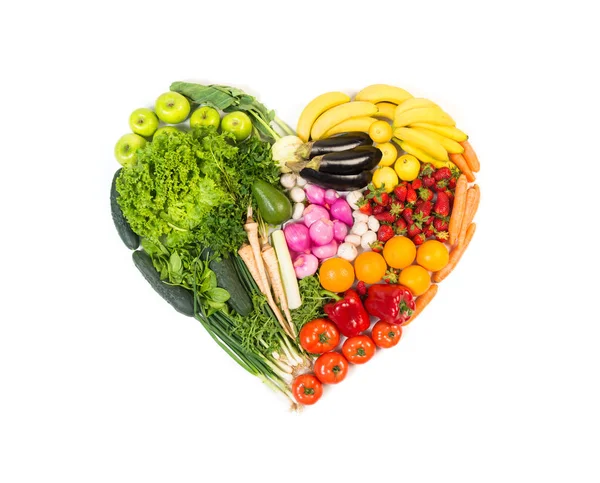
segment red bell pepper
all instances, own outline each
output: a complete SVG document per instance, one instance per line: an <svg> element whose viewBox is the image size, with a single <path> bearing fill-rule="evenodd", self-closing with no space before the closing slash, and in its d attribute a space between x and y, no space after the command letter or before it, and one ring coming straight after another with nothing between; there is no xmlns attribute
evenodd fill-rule
<svg viewBox="0 0 600 483"><path fill-rule="evenodd" d="M367 298L365 302L365 308L369 314L376 317L385 322L393 324L401 324L409 319L415 310L415 300L410 290L402 285L392 284L377 284L369 287L367 293Z"/></svg>
<svg viewBox="0 0 600 483"><path fill-rule="evenodd" d="M347 337L352 337L358 335L369 328L370 324L370 318L364 307L361 299L356 291L350 289L345 292L343 298L331 293L328 294L337 300L336 301L325 305L324 310L328 317L335 323L342 334Z"/></svg>

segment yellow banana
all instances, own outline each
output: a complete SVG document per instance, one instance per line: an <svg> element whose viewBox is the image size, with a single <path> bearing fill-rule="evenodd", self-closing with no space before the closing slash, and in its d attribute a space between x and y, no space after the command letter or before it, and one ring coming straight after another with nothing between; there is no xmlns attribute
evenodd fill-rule
<svg viewBox="0 0 600 483"><path fill-rule="evenodd" d="M434 107L438 108L440 107L428 99L422 98L412 98L405 101L397 107L395 112L395 116L412 109L430 107Z"/></svg>
<svg viewBox="0 0 600 483"><path fill-rule="evenodd" d="M412 126L410 128L411 130L420 132L430 137L440 143L448 153L458 154L462 154L464 151L464 147L457 142L433 131L423 128Z"/></svg>
<svg viewBox="0 0 600 483"><path fill-rule="evenodd" d="M393 121L397 105L393 103L387 102L381 102L376 104L378 108L378 112L376 116L387 119Z"/></svg>
<svg viewBox="0 0 600 483"><path fill-rule="evenodd" d="M340 123L351 118L371 116L377 113L377 107L372 102L354 101L339 105L324 112L314 123L311 130L311 137L315 140L322 138L325 133L330 129Z"/></svg>
<svg viewBox="0 0 600 483"><path fill-rule="evenodd" d="M429 107L418 108L407 111L395 116L394 123L394 127L403 127L411 124L424 122L432 124L450 126L454 126L455 124L454 120L446 113L439 108Z"/></svg>
<svg viewBox="0 0 600 483"><path fill-rule="evenodd" d="M371 126L377 120L373 117L358 117L354 118L348 119L338 124L327 131L321 138L327 138L336 134L344 133L349 132L361 132L368 133Z"/></svg>
<svg viewBox="0 0 600 483"><path fill-rule="evenodd" d="M456 167L451 161L441 161L434 158L429 155L422 150L411 144L400 140L395 139L395 141L399 143L400 148L407 153L413 155L420 161L424 163L431 163L437 170L441 167L448 167L452 169Z"/></svg>
<svg viewBox="0 0 600 483"><path fill-rule="evenodd" d="M347 94L340 92L328 92L317 97L308 103L300 115L297 127L297 136L305 142L308 141L313 124L321 114L330 109L339 105L350 102L350 98Z"/></svg>
<svg viewBox="0 0 600 483"><path fill-rule="evenodd" d="M425 123L413 123L409 126L423 128L441 135L445 137L460 143L468 139L468 135L456 127L436 125Z"/></svg>
<svg viewBox="0 0 600 483"><path fill-rule="evenodd" d="M443 161L449 160L447 150L436 140L424 133L411 128L403 127L394 130L394 136L422 150L434 158Z"/></svg>
<svg viewBox="0 0 600 483"><path fill-rule="evenodd" d="M366 101L374 103L385 102L390 102L396 104L400 104L407 99L414 97L405 90L401 88L384 84L375 84L366 87L357 93L355 97L355 101Z"/></svg>

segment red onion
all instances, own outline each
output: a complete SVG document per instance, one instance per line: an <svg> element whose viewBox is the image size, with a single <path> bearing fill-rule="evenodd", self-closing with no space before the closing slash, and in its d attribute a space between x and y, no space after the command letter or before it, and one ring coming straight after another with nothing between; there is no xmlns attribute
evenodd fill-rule
<svg viewBox="0 0 600 483"><path fill-rule="evenodd" d="M313 255L322 260L327 258L331 258L337 254L338 243L333 239L331 242L325 245L319 246L313 246L311 250Z"/></svg>
<svg viewBox="0 0 600 483"><path fill-rule="evenodd" d="M324 198L325 203L330 206L339 198L338 192L332 189L329 189L325 191Z"/></svg>
<svg viewBox="0 0 600 483"><path fill-rule="evenodd" d="M347 225L344 223L338 220L334 220L333 223L333 227L334 239L337 241L344 241L345 238L348 234L349 229Z"/></svg>
<svg viewBox="0 0 600 483"><path fill-rule="evenodd" d="M352 226L354 222L352 214L352 210L347 202L342 198L338 198L332 205L330 209L331 217L335 219L339 220L347 225Z"/></svg>
<svg viewBox="0 0 600 483"><path fill-rule="evenodd" d="M288 247L291 251L298 252L309 253L311 242L310 244L309 232L308 228L302 223L288 223L283 230Z"/></svg>
<svg viewBox="0 0 600 483"><path fill-rule="evenodd" d="M309 229L309 235L313 245L320 246L330 243L333 239L334 234L333 229L333 223L329 220L324 218L319 220L318 220L311 225Z"/></svg>
<svg viewBox="0 0 600 483"><path fill-rule="evenodd" d="M323 207L315 204L312 204L307 206L304 210L303 215L304 219L304 223L308 228L315 222L321 219L329 220L330 216L329 212Z"/></svg>
<svg viewBox="0 0 600 483"><path fill-rule="evenodd" d="M296 276L298 279L302 279L308 276L314 275L317 271L319 262L317 258L313 255L309 253L310 254L300 254L295 258L293 263L295 271Z"/></svg>
<svg viewBox="0 0 600 483"><path fill-rule="evenodd" d="M308 200L311 204L323 205L325 202L324 197L325 199L325 190L317 185L307 184L304 189Z"/></svg>

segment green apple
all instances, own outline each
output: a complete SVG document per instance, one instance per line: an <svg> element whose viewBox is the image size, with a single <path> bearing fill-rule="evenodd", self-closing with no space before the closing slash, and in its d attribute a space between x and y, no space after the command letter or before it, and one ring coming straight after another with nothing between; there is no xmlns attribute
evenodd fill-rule
<svg viewBox="0 0 600 483"><path fill-rule="evenodd" d="M191 107L189 101L182 95L178 93L169 91L159 96L155 104L155 110L156 114L160 120L168 124L176 124L186 120L190 112Z"/></svg>
<svg viewBox="0 0 600 483"><path fill-rule="evenodd" d="M123 167L135 164L137 150L144 146L147 141L140 135L132 133L129 133L122 136L117 142L115 146L114 153L117 160Z"/></svg>
<svg viewBox="0 0 600 483"><path fill-rule="evenodd" d="M213 126L218 129L221 120L219 112L215 109L211 107L207 106L202 106L193 112L190 118L190 127Z"/></svg>
<svg viewBox="0 0 600 483"><path fill-rule="evenodd" d="M176 132L180 132L180 130L175 127L171 126L164 126L160 128L154 133L154 135L153 139L162 134L167 134Z"/></svg>
<svg viewBox="0 0 600 483"><path fill-rule="evenodd" d="M221 129L226 132L229 132L235 135L235 138L239 141L246 139L252 131L252 122L249 116L243 112L237 111L228 114L224 116L221 122Z"/></svg>
<svg viewBox="0 0 600 483"><path fill-rule="evenodd" d="M129 116L129 124L133 132L142 136L149 137L153 135L157 129L159 124L158 118L153 111L147 108L138 108Z"/></svg>

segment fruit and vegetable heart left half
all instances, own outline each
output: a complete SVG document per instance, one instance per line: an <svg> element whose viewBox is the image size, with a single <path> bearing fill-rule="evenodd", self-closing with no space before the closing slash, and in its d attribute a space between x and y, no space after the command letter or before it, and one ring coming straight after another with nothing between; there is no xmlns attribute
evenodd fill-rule
<svg viewBox="0 0 600 483"><path fill-rule="evenodd" d="M110 194L112 216L119 237L132 254L133 263L160 297L182 315L196 319L212 337L241 367L288 400L294 410L317 403L336 383L353 384L345 377L383 351L399 345L403 333L434 299L440 283L455 269L473 238L481 190L474 180L481 166L468 137L439 105L424 97L416 97L400 87L383 84L368 85L352 96L343 92L327 92L307 102L294 129L254 97L235 87L174 82L167 92L159 93L152 107L133 106L129 121L130 130L117 141L113 152L120 166L113 177Z"/></svg>

